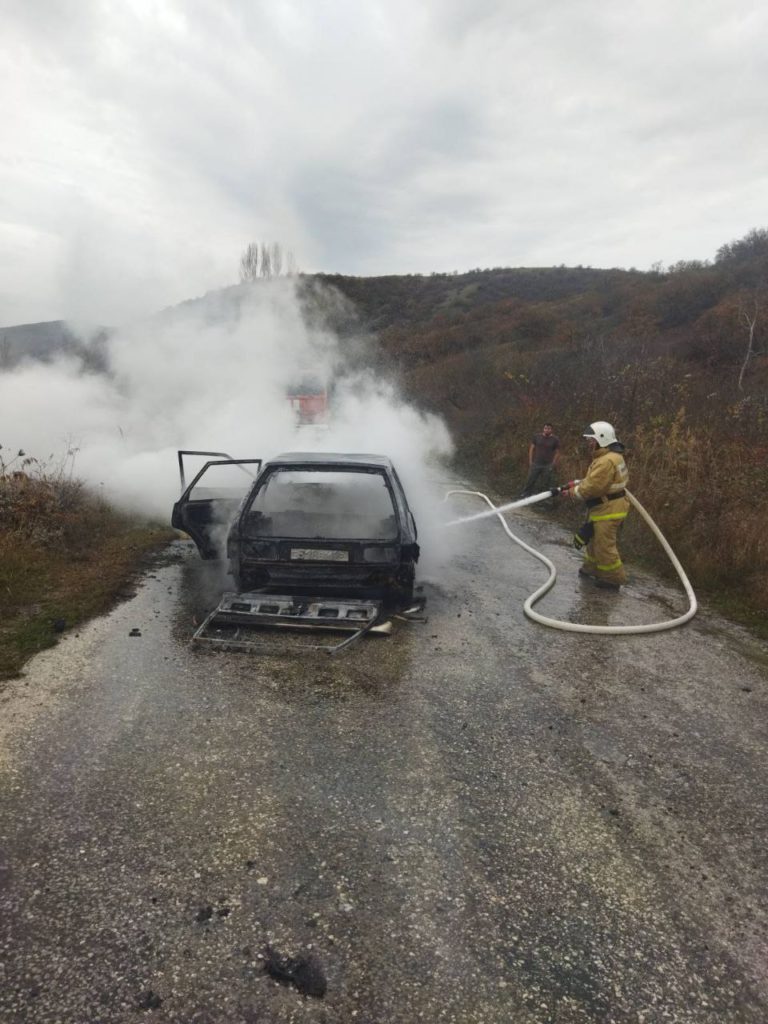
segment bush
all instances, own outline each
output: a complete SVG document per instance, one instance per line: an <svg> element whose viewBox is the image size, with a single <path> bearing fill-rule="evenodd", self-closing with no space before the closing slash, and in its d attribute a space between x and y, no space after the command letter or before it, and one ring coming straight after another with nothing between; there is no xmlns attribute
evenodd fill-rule
<svg viewBox="0 0 768 1024"><path fill-rule="evenodd" d="M0 533L13 535L40 548L62 547L67 551L79 551L109 530L125 521L125 517L113 509L98 495L93 494L82 482L72 476L72 467L75 453L72 449L58 465L45 464L28 456L21 450L10 459L4 459L0 449Z"/></svg>
<svg viewBox="0 0 768 1024"><path fill-rule="evenodd" d="M166 545L173 536L171 530L136 521L110 507L100 495L96 495L72 475L73 450L59 466L44 465L20 452L9 458L0 449L0 680L17 673L30 655L56 642L62 628L73 625L109 608L148 552Z"/></svg>

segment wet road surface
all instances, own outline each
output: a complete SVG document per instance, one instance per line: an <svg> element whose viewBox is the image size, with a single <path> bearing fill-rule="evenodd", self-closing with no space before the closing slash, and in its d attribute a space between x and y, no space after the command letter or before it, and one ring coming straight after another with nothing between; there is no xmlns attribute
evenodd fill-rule
<svg viewBox="0 0 768 1024"><path fill-rule="evenodd" d="M208 597L208 571L184 542L174 546L171 562L143 579L136 597L43 654L0 697L0 1021L27 1024L113 1022L392 1024L419 1022L577 1024L581 1022L760 1022L768 1019L766 859L768 657L748 634L707 613L676 634L608 639L553 632L525 622L520 605L544 572L490 521L465 531L451 566L427 582L429 622L402 625L392 638L370 638L338 657L270 648L261 656L193 651L186 640ZM546 613L589 621L651 621L683 610L683 595L641 575L617 598L579 581L561 529L536 512L516 518L520 531L563 569L557 588L540 606ZM305 961L298 987L270 978L264 968L266 948Z"/></svg>

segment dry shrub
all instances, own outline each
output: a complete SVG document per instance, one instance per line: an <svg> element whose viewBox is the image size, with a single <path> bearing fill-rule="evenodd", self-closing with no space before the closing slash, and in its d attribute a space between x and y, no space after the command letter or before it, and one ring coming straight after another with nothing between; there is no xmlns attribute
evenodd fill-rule
<svg viewBox="0 0 768 1024"><path fill-rule="evenodd" d="M60 631L108 608L119 595L147 552L166 545L173 535L167 529L131 520L111 507L72 476L72 452L60 465L43 465L20 452L4 460L0 450L0 680L17 673L30 655L56 642Z"/></svg>
<svg viewBox="0 0 768 1024"><path fill-rule="evenodd" d="M768 607L768 532L765 528L765 508L768 501L768 450L745 432L744 439L720 437L720 422L689 424L684 408L675 413L638 425L628 442L627 461L630 472L630 489L658 524L690 575L694 586L758 609ZM485 471L489 482L504 496L518 494L527 470L528 433L525 426L511 417L496 430L464 442L460 449L467 472ZM673 570L661 547L637 514L628 519L621 546L629 562L637 558L673 575ZM572 422L557 428L564 446L559 475L560 481L583 476L590 458L580 439L581 430L572 416ZM563 522L570 524L582 513L580 504L573 508L564 505ZM528 422L536 424L547 418L544 409L537 409Z"/></svg>
<svg viewBox="0 0 768 1024"><path fill-rule="evenodd" d="M75 554L124 521L124 517L72 475L73 450L57 465L42 463L20 451L10 459L4 460L0 451L0 533L40 548L58 547Z"/></svg>
<svg viewBox="0 0 768 1024"><path fill-rule="evenodd" d="M632 489L658 523L697 584L716 590L727 588L757 603L768 604L768 543L764 527L764 509L768 494L768 484L763 461L747 440L720 440L715 427L694 429L687 425L684 410L680 410L670 425L653 424L637 429L628 460ZM633 531L632 545L638 552L663 558L654 539L645 529Z"/></svg>

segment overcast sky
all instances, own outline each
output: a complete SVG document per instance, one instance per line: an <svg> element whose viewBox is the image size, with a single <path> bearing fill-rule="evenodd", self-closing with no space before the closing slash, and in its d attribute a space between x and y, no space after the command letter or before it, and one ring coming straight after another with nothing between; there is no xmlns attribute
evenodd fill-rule
<svg viewBox="0 0 768 1024"><path fill-rule="evenodd" d="M720 245L768 223L768 4L738 0L318 0L0 0L0 325L68 317L113 324L236 281L239 255L249 240L278 240L295 252L300 268L362 275L561 263L648 268L652 262L712 257Z"/></svg>

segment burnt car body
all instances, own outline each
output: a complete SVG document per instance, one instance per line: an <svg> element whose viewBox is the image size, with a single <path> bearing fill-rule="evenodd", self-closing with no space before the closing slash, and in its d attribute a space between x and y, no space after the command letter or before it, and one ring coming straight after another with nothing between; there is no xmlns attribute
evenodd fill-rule
<svg viewBox="0 0 768 1024"><path fill-rule="evenodd" d="M286 453L262 464L257 460L218 459L207 462L173 507L172 525L190 534L203 558L227 557L238 591L380 598L392 604L410 603L413 593L415 566L419 556L416 524L392 461L386 456L330 453ZM211 474L238 473L228 486L217 486ZM183 461L179 453L184 487Z"/></svg>

